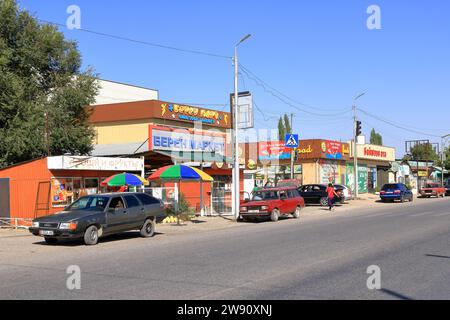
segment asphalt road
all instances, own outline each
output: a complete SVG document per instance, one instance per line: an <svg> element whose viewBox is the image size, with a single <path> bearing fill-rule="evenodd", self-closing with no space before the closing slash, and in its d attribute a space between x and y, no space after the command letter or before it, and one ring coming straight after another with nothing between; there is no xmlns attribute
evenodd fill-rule
<svg viewBox="0 0 450 320"><path fill-rule="evenodd" d="M39 238L26 235L8 240L21 241L26 248L19 257L13 255L0 243L0 299L290 299L450 299L450 199L419 199L412 203L383 204L379 203L366 206L353 212L335 212L315 217L282 220L276 223L251 223L228 229L169 237L158 235L151 239L142 239L131 233L107 238L93 248L74 243L48 247ZM67 275L66 270L69 265L78 265L81 270L81 290L68 290L66 286ZM369 290L366 284L368 277L367 268L372 265L380 266L381 274L381 290ZM319 212L320 208L311 208Z"/></svg>

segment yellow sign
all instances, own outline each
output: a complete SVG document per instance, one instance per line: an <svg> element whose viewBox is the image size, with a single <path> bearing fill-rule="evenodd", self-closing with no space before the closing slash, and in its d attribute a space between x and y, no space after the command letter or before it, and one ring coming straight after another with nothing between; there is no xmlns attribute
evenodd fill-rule
<svg viewBox="0 0 450 320"><path fill-rule="evenodd" d="M428 172L426 171L418 171L418 176L421 177L427 177L428 176Z"/></svg>
<svg viewBox="0 0 450 320"><path fill-rule="evenodd" d="M309 154L313 152L313 150L310 144L307 148L298 148L296 149L299 154Z"/></svg>

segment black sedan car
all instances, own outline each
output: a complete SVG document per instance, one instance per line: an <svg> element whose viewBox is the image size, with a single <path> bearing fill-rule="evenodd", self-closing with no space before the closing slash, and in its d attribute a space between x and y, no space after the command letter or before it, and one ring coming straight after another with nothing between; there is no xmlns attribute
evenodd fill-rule
<svg viewBox="0 0 450 320"><path fill-rule="evenodd" d="M446 196L450 196L450 182L449 180L445 186L446 191L445 195L446 193Z"/></svg>
<svg viewBox="0 0 450 320"><path fill-rule="evenodd" d="M300 194L304 199L306 204L319 204L323 206L328 206L327 194L326 190L328 185L320 184L310 184L308 185L304 185L298 188ZM335 187L335 189L339 196L335 198L335 203L344 203L345 199L341 192L343 191Z"/></svg>
<svg viewBox="0 0 450 320"><path fill-rule="evenodd" d="M99 194L82 197L67 207L62 211L53 215L45 216L33 220L32 227L28 230L34 235L43 237L47 243L55 243L60 239L83 239L86 245L95 245L100 237L131 230L139 230L142 237L152 237L154 233L156 223L162 221L166 216L164 205L161 201L144 193L130 193L125 193Z"/></svg>

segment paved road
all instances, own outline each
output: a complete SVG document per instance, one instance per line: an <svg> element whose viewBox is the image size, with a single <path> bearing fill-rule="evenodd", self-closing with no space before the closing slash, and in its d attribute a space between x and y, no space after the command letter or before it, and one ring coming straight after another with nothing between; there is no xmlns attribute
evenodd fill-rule
<svg viewBox="0 0 450 320"><path fill-rule="evenodd" d="M329 216L322 214L320 218L309 216L296 220L290 219L272 223L256 223L223 230L165 237L157 234L153 239L142 239L131 233L105 239L94 248L76 244L46 246L39 238L27 236L7 239L11 241L22 241L25 248L21 256L13 257L4 244L0 246L0 299L108 299L112 298L131 299L450 299L450 199L417 199L414 203L369 205L354 212L341 212L337 210ZM77 264L81 269L81 290L66 290L66 267ZM381 267L381 290L368 290L366 284L368 276L366 270L371 264Z"/></svg>

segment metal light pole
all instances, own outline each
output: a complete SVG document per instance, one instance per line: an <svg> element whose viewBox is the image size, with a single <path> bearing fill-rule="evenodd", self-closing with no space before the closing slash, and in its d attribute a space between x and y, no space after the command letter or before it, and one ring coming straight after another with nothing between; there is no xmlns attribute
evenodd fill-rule
<svg viewBox="0 0 450 320"><path fill-rule="evenodd" d="M239 156L238 151L239 153L238 122L238 60L237 49L240 44L252 36L249 34L244 37L235 45L234 52L234 97L233 120L233 124L234 128L233 132L232 137L234 148L234 161L232 173L232 211L236 220L237 220L239 216L240 200L240 187Z"/></svg>
<svg viewBox="0 0 450 320"><path fill-rule="evenodd" d="M442 168L441 175L441 183L443 187L444 185L444 172L445 168L444 163L444 159L445 147L444 140L450 137L450 134L448 134L446 135L441 137L441 170Z"/></svg>
<svg viewBox="0 0 450 320"><path fill-rule="evenodd" d="M354 194L354 199L357 199L359 194L358 189L358 170L357 149L357 125L356 104L356 100L363 96L366 92L362 93L356 97L355 97L352 108L353 109L354 121L354 132L353 137L354 135L353 144L353 149L354 169L354 191L353 196Z"/></svg>

